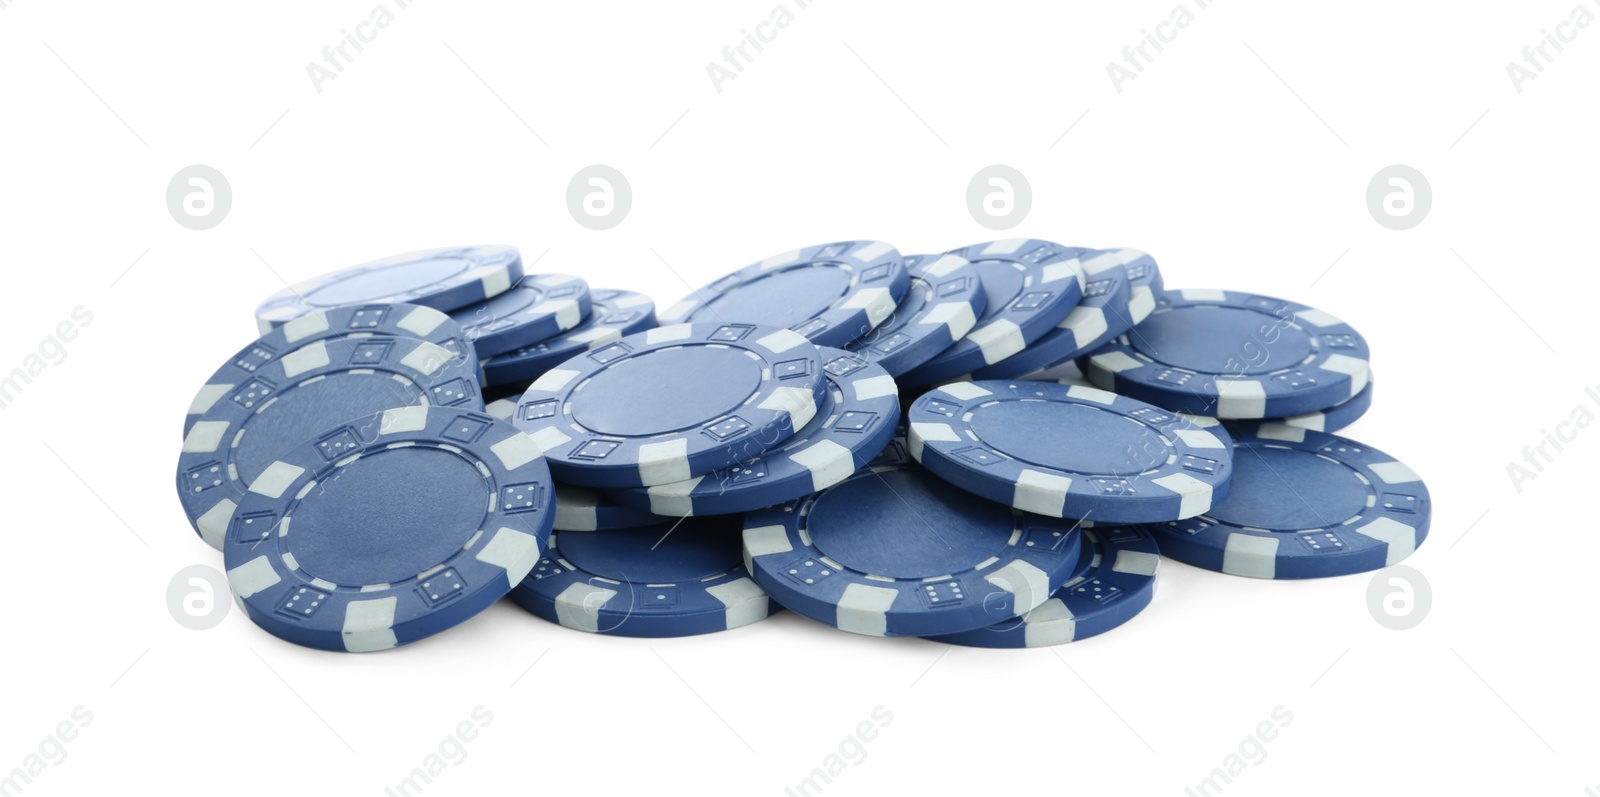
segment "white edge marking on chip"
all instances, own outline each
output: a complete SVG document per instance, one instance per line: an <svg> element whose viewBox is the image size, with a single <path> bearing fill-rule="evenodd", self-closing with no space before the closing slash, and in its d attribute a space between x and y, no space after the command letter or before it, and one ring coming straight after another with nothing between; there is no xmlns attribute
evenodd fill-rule
<svg viewBox="0 0 1600 797"><path fill-rule="evenodd" d="M580 582L569 585L553 600L559 625L577 630L592 632L598 632L599 611L619 592L611 589L592 584Z"/></svg>
<svg viewBox="0 0 1600 797"><path fill-rule="evenodd" d="M729 629L745 626L765 618L770 614L769 596L754 581L747 577L742 577L725 583L706 588L706 592L725 606L725 626Z"/></svg>
<svg viewBox="0 0 1600 797"><path fill-rule="evenodd" d="M623 295L614 297L608 300L611 305L617 308L632 308L647 304L654 304L650 297L640 294L634 294L624 293Z"/></svg>
<svg viewBox="0 0 1600 797"><path fill-rule="evenodd" d="M818 409L815 396L809 389L794 387L781 387L774 390L772 394L758 405L761 410L783 412L789 416L793 430L801 430L815 417Z"/></svg>
<svg viewBox="0 0 1600 797"><path fill-rule="evenodd" d="M840 630L871 636L885 636L887 631L887 613L898 594L896 590L857 583L847 585L836 606L836 625Z"/></svg>
<svg viewBox="0 0 1600 797"><path fill-rule="evenodd" d="M897 305L892 295L887 288L874 288L858 292L845 306L857 305L864 310L872 327L876 327L895 312Z"/></svg>
<svg viewBox="0 0 1600 797"><path fill-rule="evenodd" d="M1077 259L1067 259L1041 267L1041 285L1050 285L1071 278L1075 280L1081 287L1084 282L1084 274Z"/></svg>
<svg viewBox="0 0 1600 797"><path fill-rule="evenodd" d="M262 471L248 487L249 492L275 499L279 498L300 476L306 472L304 468L280 461L274 461Z"/></svg>
<svg viewBox="0 0 1600 797"><path fill-rule="evenodd" d="M925 442L956 442L961 439L951 425L943 423L921 422L912 422L909 427L907 438L909 452L916 461L921 462Z"/></svg>
<svg viewBox="0 0 1600 797"><path fill-rule="evenodd" d="M661 442L642 444L639 448L639 471L642 483L649 486L679 482L694 477L687 458L688 440L682 437Z"/></svg>
<svg viewBox="0 0 1600 797"><path fill-rule="evenodd" d="M1225 302L1227 298L1225 291L1212 289L1179 289L1178 293L1185 301L1208 302Z"/></svg>
<svg viewBox="0 0 1600 797"><path fill-rule="evenodd" d="M977 345L984 356L985 364L992 365L1023 350L1027 346L1019 325L1011 321L1000 319L973 330L963 339Z"/></svg>
<svg viewBox="0 0 1600 797"><path fill-rule="evenodd" d="M490 446L491 450L498 456L505 467L513 471L543 456L543 451L534 440L527 435L520 432Z"/></svg>
<svg viewBox="0 0 1600 797"><path fill-rule="evenodd" d="M1014 238L1016 239L1008 239L998 240L991 242L985 247L981 253L983 255L1010 254L1018 250L1031 239Z"/></svg>
<svg viewBox="0 0 1600 797"><path fill-rule="evenodd" d="M1016 479L1012 503L1015 508L1051 517L1061 517L1064 512L1064 503L1073 482L1072 478L1030 469L1023 469Z"/></svg>
<svg viewBox="0 0 1600 797"><path fill-rule="evenodd" d="M485 298L497 296L509 290L512 284L510 270L504 265L494 265L477 268L468 274L470 276L479 280L482 287L482 291Z"/></svg>
<svg viewBox="0 0 1600 797"><path fill-rule="evenodd" d="M691 296L668 307L659 314L659 318L664 321L677 322L695 308L699 306L699 301Z"/></svg>
<svg viewBox="0 0 1600 797"><path fill-rule="evenodd" d="M851 257L863 263L870 263L895 250L894 246L886 242L878 241L870 241L863 246L850 253Z"/></svg>
<svg viewBox="0 0 1600 797"><path fill-rule="evenodd" d="M569 442L572 438L552 425L528 434L542 452L548 452Z"/></svg>
<svg viewBox="0 0 1600 797"><path fill-rule="evenodd" d="M1372 463L1369 468L1384 482L1391 485L1417 482L1421 481L1420 476L1411 468L1403 463L1396 461Z"/></svg>
<svg viewBox="0 0 1600 797"><path fill-rule="evenodd" d="M569 531L596 531L598 527L597 509L593 501L586 504L570 503L566 497L571 489L563 485L557 492L558 497L553 525L555 529Z"/></svg>
<svg viewBox="0 0 1600 797"><path fill-rule="evenodd" d="M1103 405L1110 406L1119 398L1118 394L1095 387L1078 385L1070 385L1066 394L1071 398Z"/></svg>
<svg viewBox="0 0 1600 797"><path fill-rule="evenodd" d="M799 261L802 252L798 249L770 256L762 260L759 265L762 272L770 269Z"/></svg>
<svg viewBox="0 0 1600 797"><path fill-rule="evenodd" d="M1344 324L1340 319L1324 311L1312 308L1308 308L1297 312L1294 316L1296 320L1303 321L1319 328L1323 328Z"/></svg>
<svg viewBox="0 0 1600 797"><path fill-rule="evenodd" d="M1111 569L1115 572L1147 576L1155 576L1159 570L1160 555L1151 553L1124 549L1118 551Z"/></svg>
<svg viewBox="0 0 1600 797"><path fill-rule="evenodd" d="M232 499L225 498L220 500L195 521L196 526L200 532L203 540L214 548L221 550L225 541L226 533L237 506Z"/></svg>
<svg viewBox="0 0 1600 797"><path fill-rule="evenodd" d="M845 480L856 470L853 454L851 450L833 441L824 439L790 455L790 460L800 465L810 472L812 477L812 492L817 492Z"/></svg>
<svg viewBox="0 0 1600 797"><path fill-rule="evenodd" d="M1342 354L1331 354L1323 360L1319 367L1323 370L1350 376L1352 380L1352 396L1365 386L1369 364L1367 360Z"/></svg>
<svg viewBox="0 0 1600 797"><path fill-rule="evenodd" d="M514 414L517 404L516 400L511 398L504 398L488 403L485 408L485 412L490 415L500 420L510 421Z"/></svg>
<svg viewBox="0 0 1600 797"><path fill-rule="evenodd" d="M574 333L568 337L570 341L583 344L587 350L621 339L622 335L621 331L613 328L601 328L597 327Z"/></svg>
<svg viewBox="0 0 1600 797"><path fill-rule="evenodd" d="M1224 573L1241 576L1270 579L1275 576L1276 564L1276 556L1279 546L1279 540L1275 538L1254 536L1242 533L1230 533L1225 544L1222 569Z"/></svg>
<svg viewBox="0 0 1600 797"><path fill-rule="evenodd" d="M788 329L782 329L757 339L754 343L776 354L783 354L800 347L812 345L809 340L799 333Z"/></svg>
<svg viewBox="0 0 1600 797"><path fill-rule="evenodd" d="M1255 437L1262 439L1299 443L1305 440L1307 430L1303 428L1274 423L1260 424L1255 430Z"/></svg>
<svg viewBox="0 0 1600 797"><path fill-rule="evenodd" d="M385 435L419 431L426 428L428 419L428 406L409 406L390 409L383 411L379 426L379 435Z"/></svg>
<svg viewBox="0 0 1600 797"><path fill-rule="evenodd" d="M1024 646L1030 648L1051 646L1073 642L1076 637L1076 618L1060 599L1051 598L1022 617L1024 628Z"/></svg>
<svg viewBox="0 0 1600 797"><path fill-rule="evenodd" d="M505 569L510 586L514 587L524 579L540 557L540 544L537 537L509 527L500 527L476 555L477 560Z"/></svg>
<svg viewBox="0 0 1600 797"><path fill-rule="evenodd" d="M748 571L754 572L753 558L776 554L792 552L793 548L788 539L785 528L779 524L744 529L742 539L744 559Z"/></svg>
<svg viewBox="0 0 1600 797"><path fill-rule="evenodd" d="M556 369L547 372L542 375L530 385L529 390L550 393L555 393L560 391L579 375L579 371L571 370Z"/></svg>
<svg viewBox="0 0 1600 797"><path fill-rule="evenodd" d="M440 311L427 307L418 306L397 322L397 327L420 337L426 338L442 325L449 321L449 317Z"/></svg>
<svg viewBox="0 0 1600 797"><path fill-rule="evenodd" d="M657 515L681 517L693 516L693 504L691 496L696 487L704 480L705 476L697 476L687 480L649 487L647 491L650 501L650 511Z"/></svg>
<svg viewBox="0 0 1600 797"><path fill-rule="evenodd" d="M1156 306L1156 301L1154 293L1150 286L1144 285L1139 285L1132 288L1128 305L1128 318L1136 324L1140 323L1152 314Z"/></svg>
<svg viewBox="0 0 1600 797"><path fill-rule="evenodd" d="M1109 329L1109 322L1102 308L1080 305L1073 309L1057 328L1072 332L1074 349L1081 349L1087 342L1097 339Z"/></svg>
<svg viewBox="0 0 1600 797"><path fill-rule="evenodd" d="M383 598L350 601L346 606L342 636L347 652L369 652L397 647L397 638L393 628L398 598L392 596Z"/></svg>
<svg viewBox="0 0 1600 797"><path fill-rule="evenodd" d="M1089 276L1097 276L1103 273L1123 264L1119 255L1115 250L1100 253L1090 257L1086 260L1080 259L1078 264L1085 274Z"/></svg>
<svg viewBox="0 0 1600 797"><path fill-rule="evenodd" d="M235 385L229 384L206 384L196 393L188 411L188 415L202 415L214 406L216 402L232 391Z"/></svg>
<svg viewBox="0 0 1600 797"><path fill-rule="evenodd" d="M1173 433L1184 443L1191 448L1200 449L1227 449L1227 445L1213 433L1202 429L1176 429Z"/></svg>
<svg viewBox="0 0 1600 797"><path fill-rule="evenodd" d="M924 314L918 323L922 325L944 325L952 342L966 335L976 324L976 315L972 310L971 305L965 302L948 301L935 305Z"/></svg>
<svg viewBox="0 0 1600 797"><path fill-rule="evenodd" d="M1143 363L1137 359L1121 351L1111 351L1093 356L1090 361L1093 366L1111 373L1118 373L1142 367Z"/></svg>
<svg viewBox="0 0 1600 797"><path fill-rule="evenodd" d="M984 577L988 583L1015 596L1013 607L1019 615L1030 611L1048 599L1052 593L1048 574L1029 562L1017 560L1010 563Z"/></svg>
<svg viewBox="0 0 1600 797"><path fill-rule="evenodd" d="M557 299L543 302L531 309L530 313L543 316L553 316L560 330L568 330L577 325L583 318L580 306L577 301L570 299Z"/></svg>
<svg viewBox="0 0 1600 797"><path fill-rule="evenodd" d="M693 332L693 324L673 324L654 328L645 332L646 343L652 345L689 339Z"/></svg>
<svg viewBox="0 0 1600 797"><path fill-rule="evenodd" d="M951 382L938 386L935 390L963 401L967 401L993 395L991 391L975 383L967 382Z"/></svg>
<svg viewBox="0 0 1600 797"><path fill-rule="evenodd" d="M1391 518L1381 516L1372 522L1355 529L1356 532L1385 544L1387 548L1385 566L1391 566L1403 560L1413 553L1417 545L1417 530Z"/></svg>
<svg viewBox="0 0 1600 797"><path fill-rule="evenodd" d="M292 378L309 371L329 365L330 361L326 348L326 341L315 341L286 354L279 358L279 362L286 376Z"/></svg>
<svg viewBox="0 0 1600 797"><path fill-rule="evenodd" d="M270 561L266 555L261 555L227 571L228 582L233 593L240 598L248 598L265 589L271 588L281 582L282 578L271 565Z"/></svg>
<svg viewBox="0 0 1600 797"><path fill-rule="evenodd" d="M1209 510L1213 502L1213 487L1185 473L1173 473L1150 481L1154 484L1181 496L1178 520L1197 516Z"/></svg>
<svg viewBox="0 0 1600 797"><path fill-rule="evenodd" d="M419 373L431 375L438 371L453 360L454 355L446 349L430 342L424 341L419 341L417 347L400 360L401 364L413 369Z"/></svg>
<svg viewBox="0 0 1600 797"><path fill-rule="evenodd" d="M860 379L850 383L857 401L865 401L888 396L898 396L898 387L892 376L884 375Z"/></svg>
<svg viewBox="0 0 1600 797"><path fill-rule="evenodd" d="M1241 379L1215 379L1213 383L1218 395L1217 413L1220 418L1265 418L1266 392L1265 387L1260 381Z"/></svg>
<svg viewBox="0 0 1600 797"><path fill-rule="evenodd" d="M216 451L230 428L230 424L224 421L200 421L193 425L185 438L182 449L183 453L200 453Z"/></svg>
<svg viewBox="0 0 1600 797"><path fill-rule="evenodd" d="M321 312L313 312L290 320L282 326L286 342L293 344L308 337L330 330L330 325L326 315Z"/></svg>
<svg viewBox="0 0 1600 797"><path fill-rule="evenodd" d="M922 271L925 279L929 277L940 278L947 276L957 269L969 264L966 259L955 255L946 253L941 255L931 262L924 265Z"/></svg>

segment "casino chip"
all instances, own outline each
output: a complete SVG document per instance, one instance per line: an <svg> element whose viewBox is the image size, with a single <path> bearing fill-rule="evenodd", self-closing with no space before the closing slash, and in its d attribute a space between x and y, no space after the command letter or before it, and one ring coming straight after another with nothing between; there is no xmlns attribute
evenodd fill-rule
<svg viewBox="0 0 1600 797"><path fill-rule="evenodd" d="M1100 387L1174 410L1229 419L1286 417L1321 410L1357 395L1367 384L1369 352L1366 342L1353 328L1326 312L1275 298L1235 292L1191 289L1165 292L1152 315L1131 332L1096 350L1087 360L1086 375Z"/></svg>
<svg viewBox="0 0 1600 797"><path fill-rule="evenodd" d="M910 451L926 468L951 483L985 498L1041 515L1090 519L1098 524L1141 523L1192 517L1207 511L1228 492L1233 457L1226 440L1174 413L1096 388L1018 380L949 383L920 397L908 411Z"/></svg>
<svg viewBox="0 0 1600 797"><path fill-rule="evenodd" d="M971 376L973 380L1010 379L1047 368L1085 353L1130 329L1134 323L1129 319L1130 282L1118 251L1109 251L1083 254L1079 261L1086 278L1083 299L1061 323L1023 350L994 364L974 371Z"/></svg>
<svg viewBox="0 0 1600 797"><path fill-rule="evenodd" d="M1140 250L1129 248L1110 250L1118 253L1126 270L1130 285L1130 295L1126 323L1129 328L1143 322L1154 311L1158 298L1164 293L1164 285L1161 274L1154 258Z"/></svg>
<svg viewBox="0 0 1600 797"><path fill-rule="evenodd" d="M785 327L800 333L816 345L841 347L871 331L891 315L909 288L909 277L900 254L891 244L875 241L848 241L818 245L773 256L730 274L697 291L661 313L662 324L692 323L751 324Z"/></svg>
<svg viewBox="0 0 1600 797"><path fill-rule="evenodd" d="M933 255L906 256L905 263L911 278L910 289L890 317L872 331L845 347L882 367L892 376L898 376L936 356L966 335L974 326L987 298L975 266L955 254Z"/></svg>
<svg viewBox="0 0 1600 797"><path fill-rule="evenodd" d="M407 303L430 307L447 313L506 292L524 276L519 250L508 246L479 246L427 250L399 255L329 273L292 286L266 299L255 312L262 333L310 312L357 304L382 304Z"/></svg>
<svg viewBox="0 0 1600 797"><path fill-rule="evenodd" d="M1430 525L1431 505L1428 489L1412 469L1370 446L1329 434L1270 423L1253 432L1235 431L1234 477L1230 495L1201 517L1147 526L1156 534L1163 554L1191 565L1229 574L1268 579L1318 578L1378 570L1404 560L1424 541Z"/></svg>
<svg viewBox="0 0 1600 797"><path fill-rule="evenodd" d="M586 532L590 531L635 528L663 523L663 517L646 511L617 504L610 496L593 489L569 485L558 485L556 491L556 513L553 528L558 531Z"/></svg>
<svg viewBox="0 0 1600 797"><path fill-rule="evenodd" d="M597 487L638 487L678 482L744 461L765 448L779 445L811 421L826 390L819 350L794 330L742 324L676 324L634 334L581 354L539 377L521 398L513 421L540 444L556 477L562 482Z"/></svg>
<svg viewBox="0 0 1600 797"><path fill-rule="evenodd" d="M667 516L728 514L755 510L794 500L842 481L879 454L893 437L900 413L896 383L883 369L847 351L819 347L829 388L814 419L789 440L752 458L722 470L676 483L612 492L614 501Z"/></svg>
<svg viewBox="0 0 1600 797"><path fill-rule="evenodd" d="M499 386L520 383L525 386L552 368L582 352L612 342L623 336L656 327L654 304L650 298L642 294L619 290L595 290L590 293L592 307L587 318L575 327L552 338L489 358L483 362L486 385Z"/></svg>
<svg viewBox="0 0 1600 797"><path fill-rule="evenodd" d="M1371 406L1372 400L1373 382L1369 374L1368 384L1357 395L1326 410L1277 419L1228 421L1228 425L1244 429L1256 429L1268 424L1279 424L1321 432L1334 432L1351 425L1366 413Z"/></svg>
<svg viewBox="0 0 1600 797"><path fill-rule="evenodd" d="M1083 296L1086 280L1078 258L1091 250L1032 239L1011 239L969 246L951 252L972 262L977 268L985 295L985 306L976 326L962 339L927 362L901 376L903 385L916 386L935 384L1000 361L1018 353L1063 321Z"/></svg>
<svg viewBox="0 0 1600 797"><path fill-rule="evenodd" d="M762 620L781 609L750 577L740 558L739 517L685 518L646 527L591 534L564 532L553 536L550 550L510 595L515 602L539 617L573 629L609 635L654 638L687 636L727 630Z"/></svg>
<svg viewBox="0 0 1600 797"><path fill-rule="evenodd" d="M1153 598L1159 561L1158 545L1149 531L1141 526L1096 527L1086 521L1079 528L1083 540L1077 566L1068 582L1043 604L1019 618L1013 617L981 629L929 638L936 641L972 647L995 648L1029 648L1063 644L1085 639L1122 626L1147 607Z"/></svg>
<svg viewBox="0 0 1600 797"><path fill-rule="evenodd" d="M510 289L484 301L455 310L450 314L473 343L478 357L484 359L546 340L576 327L589 315L591 308L590 288L584 279L564 274L526 275Z"/></svg>
<svg viewBox="0 0 1600 797"><path fill-rule="evenodd" d="M871 465L839 484L792 504L745 515L744 559L756 581L782 605L804 616L849 632L875 636L928 636L966 631L991 625L1000 617L1018 615L1039 605L1064 583L1077 563L1080 543L1073 522L1019 512L950 487L914 463L888 463Z"/></svg>
<svg viewBox="0 0 1600 797"><path fill-rule="evenodd" d="M459 326L444 314L434 309L406 304L364 304L311 313L298 317L273 330L265 332L255 341L238 352L213 374L192 401L184 423L185 436L199 417L238 385L255 377L266 364L295 349L316 341L350 337L398 337L425 340L444 348L454 356L470 360L472 349Z"/></svg>
<svg viewBox="0 0 1600 797"><path fill-rule="evenodd" d="M192 524L205 541L220 550L224 534L246 489L276 458L336 424L391 408L430 404L479 411L483 409L473 364L430 342L406 338L350 337L315 341L267 363L250 378L225 389L202 388L215 394L215 401L194 421L184 441L175 479L179 497Z"/></svg>
<svg viewBox="0 0 1600 797"><path fill-rule="evenodd" d="M337 651L368 652L410 643L460 624L507 594L533 567L551 532L550 475L535 443L508 424L467 409L416 406L391 409L325 430L266 464L227 525L223 548L230 587L250 618L269 633L299 645Z"/></svg>

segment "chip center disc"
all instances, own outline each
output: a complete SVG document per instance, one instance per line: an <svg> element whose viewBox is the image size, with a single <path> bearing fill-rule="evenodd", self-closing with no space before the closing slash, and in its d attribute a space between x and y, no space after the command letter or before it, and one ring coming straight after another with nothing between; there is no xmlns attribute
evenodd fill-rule
<svg viewBox="0 0 1600 797"><path fill-rule="evenodd" d="M776 272L740 286L714 299L694 314L691 320L708 323L759 324L787 328L819 316L845 294L850 285L852 273L836 264L827 263L803 264Z"/></svg>
<svg viewBox="0 0 1600 797"><path fill-rule="evenodd" d="M470 263L463 258L438 258L411 261L355 274L320 287L302 297L307 305L317 307L332 307L384 298L402 292L405 288L397 290L397 286L422 286L441 282L465 271Z"/></svg>
<svg viewBox="0 0 1600 797"><path fill-rule="evenodd" d="M1302 362L1312 352L1311 337L1303 330L1267 313L1237 308L1211 306L1185 307L1154 313L1137 327L1129 339L1135 349L1158 362L1202 373L1236 375L1260 374L1282 369Z"/></svg>
<svg viewBox="0 0 1600 797"><path fill-rule="evenodd" d="M294 507L286 547L306 573L345 587L403 582L459 553L468 540L482 528L489 504L488 485L475 467L456 453L419 446L374 451L330 473Z"/></svg>
<svg viewBox="0 0 1600 797"><path fill-rule="evenodd" d="M983 560L1004 555L1016 524L1011 509L951 487L921 469L908 468L858 475L820 494L812 504L804 523L814 545L824 555L855 571L904 579L915 579L969 571Z"/></svg>
<svg viewBox="0 0 1600 797"><path fill-rule="evenodd" d="M1265 446L1238 446L1233 462L1233 476L1229 495L1206 515L1231 525L1288 531L1334 526L1365 511L1370 490L1349 467L1310 452Z"/></svg>
<svg viewBox="0 0 1600 797"><path fill-rule="evenodd" d="M706 345L676 347L648 352L622 360L596 374L575 390L570 404L574 421L597 434L634 437L643 437L693 428L734 411L761 386L762 365L741 349Z"/></svg>
<svg viewBox="0 0 1600 797"><path fill-rule="evenodd" d="M261 442L307 441L326 431L328 418L361 418L396 406L416 403L420 390L408 383L398 382L388 373L360 373L336 372L324 378L299 384L281 393L269 407L243 421L244 437L234 452L234 461L243 484L250 484L282 451Z"/></svg>
<svg viewBox="0 0 1600 797"><path fill-rule="evenodd" d="M1119 414L1088 405L1054 401L1022 401L997 402L974 408L970 423L975 434L987 445L1020 461L1070 473L1119 476L1139 473L1166 461L1170 444L1144 424Z"/></svg>
<svg viewBox="0 0 1600 797"><path fill-rule="evenodd" d="M674 528L670 525L594 532L567 532L559 534L559 555L586 573L626 583L673 583L696 582L734 568L741 563L739 534L740 526L719 518L709 518L692 528Z"/></svg>
<svg viewBox="0 0 1600 797"><path fill-rule="evenodd" d="M985 309L978 319L978 324L982 325L1007 309L1010 305L1023 291L1026 273L1021 266L1007 261L988 260L974 262L986 299Z"/></svg>

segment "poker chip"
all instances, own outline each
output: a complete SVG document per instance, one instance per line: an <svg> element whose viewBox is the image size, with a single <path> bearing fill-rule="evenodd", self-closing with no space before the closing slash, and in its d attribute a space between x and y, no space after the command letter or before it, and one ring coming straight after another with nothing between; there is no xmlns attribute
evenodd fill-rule
<svg viewBox="0 0 1600 797"><path fill-rule="evenodd" d="M1153 599L1160 556L1157 543L1149 530L1141 526L1096 527L1087 521L1079 529L1082 540L1078 563L1068 581L1043 604L1020 617L1008 618L990 626L967 632L931 637L935 641L972 647L995 648L1029 648L1065 644L1095 636L1123 625L1146 608Z"/></svg>
<svg viewBox="0 0 1600 797"><path fill-rule="evenodd" d="M1063 321L1083 296L1086 280L1078 258L1091 250L1034 239L1010 239L968 246L951 252L970 261L977 269L985 293L984 308L974 328L949 348L900 377L905 385L930 385L992 365L1018 353Z"/></svg>
<svg viewBox="0 0 1600 797"><path fill-rule="evenodd" d="M1278 424L1267 424L1252 432L1235 431L1234 476L1230 494L1204 514L1186 520L1150 525L1165 555L1191 565L1228 574L1267 579L1301 579L1353 574L1380 569L1403 561L1423 543L1431 522L1431 500L1425 484L1411 468L1371 446L1329 434Z"/></svg>
<svg viewBox="0 0 1600 797"><path fill-rule="evenodd" d="M688 518L645 527L590 534L565 532L554 535L549 550L510 595L517 604L543 619L573 629L607 635L654 638L687 636L729 630L762 620L781 609L751 577L741 560L740 522L737 517Z"/></svg>
<svg viewBox="0 0 1600 797"><path fill-rule="evenodd" d="M615 501L666 516L729 514L756 510L800 498L842 481L874 458L894 435L900 412L896 383L883 369L850 352L819 346L828 388L813 420L786 442L736 465L684 481L651 487L614 491Z"/></svg>
<svg viewBox="0 0 1600 797"><path fill-rule="evenodd" d="M756 582L785 608L843 631L872 636L927 636L961 632L992 625L997 618L1022 614L1041 604L1065 582L1078 560L1079 538L1073 522L1020 512L949 486L916 464L873 464L837 485L789 505L746 514L744 522L744 559Z"/></svg>
<svg viewBox="0 0 1600 797"><path fill-rule="evenodd" d="M796 331L818 346L840 347L864 335L889 318L909 289L909 276L898 249L881 241L847 241L813 246L773 256L732 273L700 289L660 314L662 324L694 323L753 324L784 327Z"/></svg>
<svg viewBox="0 0 1600 797"><path fill-rule="evenodd" d="M264 366L291 351L317 341L361 337L395 337L425 340L443 348L454 357L470 361L472 349L460 327L446 315L434 309L401 303L397 304L362 304L309 313L293 319L275 329L263 332L257 340L240 350L212 375L192 401L184 422L184 435L188 433L194 422L219 400L231 393L238 385L255 377Z"/></svg>
<svg viewBox="0 0 1600 797"><path fill-rule="evenodd" d="M570 330L533 344L487 358L482 364L486 386L500 386L520 383L524 387L552 368L582 352L614 341L622 337L656 326L654 304L650 298L642 294L619 290L595 290L590 292L591 308L586 318Z"/></svg>
<svg viewBox="0 0 1600 797"><path fill-rule="evenodd" d="M1044 516L1087 518L1099 524L1152 522L1197 516L1228 493L1233 455L1225 440L1173 412L1092 387L1017 380L950 383L929 392L913 403L908 413L910 453L927 468L950 483L991 500Z"/></svg>
<svg viewBox="0 0 1600 797"><path fill-rule="evenodd" d="M431 343L409 338L350 337L315 341L266 363L250 378L222 389L202 388L202 394L213 393L214 401L196 418L185 437L178 463L176 484L181 503L194 528L207 543L220 549L223 536L245 491L283 452L288 451L336 424L387 409L415 405L436 405L480 411L483 406L472 364Z"/></svg>
<svg viewBox="0 0 1600 797"><path fill-rule="evenodd" d="M1127 326L1131 328L1143 322L1155 309L1158 299L1164 292L1164 283L1157 263L1148 253L1132 248L1108 249L1118 254L1125 269L1130 285L1130 298L1128 304Z"/></svg>
<svg viewBox="0 0 1600 797"><path fill-rule="evenodd" d="M609 495L593 489L569 485L559 485L556 491L556 512L553 528L558 531L589 532L650 526L663 522L663 516L617 503Z"/></svg>
<svg viewBox="0 0 1600 797"><path fill-rule="evenodd" d="M971 375L973 380L1009 379L1047 368L1081 355L1125 332L1133 326L1129 309L1131 285L1119 251L1082 254L1079 261L1086 278L1083 298L1061 323L1021 351L994 364L974 371Z"/></svg>
<svg viewBox="0 0 1600 797"><path fill-rule="evenodd" d="M521 396L513 422L539 442L556 477L563 482L594 487L639 487L681 482L740 462L765 449L781 444L815 417L826 387L819 350L796 331L753 324L674 324L631 335L586 352L545 373Z"/></svg>
<svg viewBox="0 0 1600 797"><path fill-rule="evenodd" d="M1368 382L1368 345L1357 331L1329 313L1282 299L1237 292L1190 289L1164 292L1155 311L1131 332L1096 350L1087 360L1086 375L1098 386L1169 409L1230 419L1287 417L1321 410L1358 395Z"/></svg>
<svg viewBox="0 0 1600 797"><path fill-rule="evenodd" d="M956 254L931 255L906 256L905 261L911 280L910 288L891 316L870 332L845 347L882 367L892 376L898 376L922 364L952 346L974 328L987 298L976 268Z"/></svg>
<svg viewBox="0 0 1600 797"><path fill-rule="evenodd" d="M462 328L481 360L549 339L578 326L591 312L590 286L583 279L565 274L526 275L509 289L484 301L455 310L450 315Z"/></svg>
<svg viewBox="0 0 1600 797"><path fill-rule="evenodd" d="M410 643L462 623L504 596L533 568L551 532L550 477L536 444L509 424L478 412L454 408L414 406L388 410L325 430L268 463L239 500L238 510L227 523L222 545L230 588L252 621L275 636L309 648L367 653Z"/></svg>
<svg viewBox="0 0 1600 797"><path fill-rule="evenodd" d="M478 246L434 249L398 255L326 274L294 285L268 298L257 307L256 317L262 333L308 313L351 305L406 303L425 306L448 313L506 292L524 276L519 250L508 246Z"/></svg>

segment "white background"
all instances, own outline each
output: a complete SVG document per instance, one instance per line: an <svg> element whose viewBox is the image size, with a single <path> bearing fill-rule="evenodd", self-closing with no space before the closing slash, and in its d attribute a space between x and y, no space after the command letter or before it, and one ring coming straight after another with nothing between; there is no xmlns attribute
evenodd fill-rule
<svg viewBox="0 0 1600 797"><path fill-rule="evenodd" d="M615 793L779 794L801 782L880 704L894 717L822 793L1182 793L1209 775L1279 705L1294 718L1224 790L1229 794L1390 792L1579 794L1600 786L1597 731L1593 499L1600 430L1585 429L1518 491L1506 467L1581 406L1596 414L1594 230L1600 24L1581 31L1519 94L1505 69L1580 2L1295 4L1218 0L1118 93L1105 70L1180 0L1099 5L815 2L718 93L705 69L778 1L624 5L414 2L319 93L305 70L378 0L306 4L2 2L0 13L0 238L4 251L1 372L18 366L80 304L94 320L0 415L6 443L5 694L0 731L0 776L21 764L81 704L94 718L23 793L174 792L379 794L400 782L481 704L494 719L422 793L544 792L563 786ZM675 302L693 285L774 252L833 239L884 238L910 254L997 238L967 215L966 182L992 162L1019 168L1033 184L1032 212L1010 234L1151 251L1171 286L1245 289L1314 304L1362 329L1373 348L1377 404L1348 434L1403 459L1427 479L1436 507L1430 539L1407 563L1426 577L1432 610L1413 631L1388 631L1369 612L1367 575L1310 582L1253 582L1165 562L1155 604L1118 632L1055 650L986 651L851 636L789 614L725 635L654 642L588 636L544 623L506 602L448 634L394 652L356 657L298 649L257 630L236 608L215 630L187 631L168 614L167 584L182 567L221 561L188 527L173 492L180 423L194 389L253 334L253 306L288 282L389 253L457 243L516 243L538 266ZM174 172L196 162L218 168L233 185L232 213L212 231L191 232L169 217L163 194ZM609 232L580 228L564 204L567 179L592 162L621 169L635 192L631 215ZM1388 231L1369 216L1364 192L1376 170L1397 162L1419 168L1433 186L1432 213L1411 231Z"/></svg>

